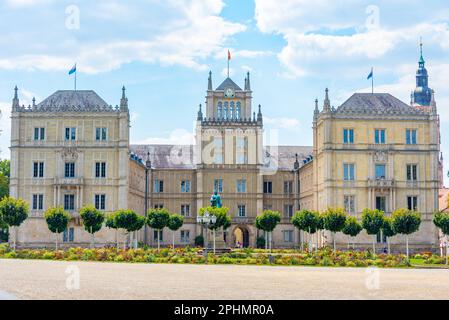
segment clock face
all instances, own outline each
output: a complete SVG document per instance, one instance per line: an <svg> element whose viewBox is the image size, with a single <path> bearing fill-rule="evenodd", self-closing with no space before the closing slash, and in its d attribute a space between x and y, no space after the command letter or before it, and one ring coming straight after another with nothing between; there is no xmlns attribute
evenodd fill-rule
<svg viewBox="0 0 449 320"><path fill-rule="evenodd" d="M235 95L235 93L233 89L232 88L228 88L226 89L225 90L225 97L229 98L233 98Z"/></svg>

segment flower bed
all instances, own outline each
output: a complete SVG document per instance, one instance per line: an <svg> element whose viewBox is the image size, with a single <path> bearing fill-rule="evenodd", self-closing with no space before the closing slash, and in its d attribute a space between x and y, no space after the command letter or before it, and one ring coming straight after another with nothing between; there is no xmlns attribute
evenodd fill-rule
<svg viewBox="0 0 449 320"><path fill-rule="evenodd" d="M208 264L266 265L289 266L315 266L338 267L362 267L375 266L384 268L403 267L409 266L404 255L391 255L381 254L373 256L370 252L338 251L334 253L331 249L326 248L313 252L303 252L296 250L273 250L271 264L270 260L270 254L264 250L247 249L235 250L220 256L209 255ZM176 248L175 250L167 248L162 249L158 253L156 249L148 248L131 249L127 250L111 248L92 249L80 248L73 248L66 250L22 249L13 253L7 245L0 245L0 259L34 259L68 261L89 261L112 262L143 263L169 263L192 264L205 264L205 258L199 252L199 248ZM444 259L436 256L423 254L414 257L430 263L444 263Z"/></svg>

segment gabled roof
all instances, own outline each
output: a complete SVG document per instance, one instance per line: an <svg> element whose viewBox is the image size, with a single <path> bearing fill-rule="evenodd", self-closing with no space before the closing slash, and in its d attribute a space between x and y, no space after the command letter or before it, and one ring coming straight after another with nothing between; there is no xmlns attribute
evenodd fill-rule
<svg viewBox="0 0 449 320"><path fill-rule="evenodd" d="M385 114L386 115L424 115L425 112L418 110L387 93L355 93L335 111L338 114L356 114L379 115Z"/></svg>
<svg viewBox="0 0 449 320"><path fill-rule="evenodd" d="M227 88L232 88L236 91L242 91L242 90L233 80L228 77L229 78L225 79L223 83L216 89L217 91L221 90L225 90Z"/></svg>
<svg viewBox="0 0 449 320"><path fill-rule="evenodd" d="M98 94L91 90L81 90L77 91L71 90L61 90L56 92L37 105L35 109L38 111L114 111L114 109L103 100Z"/></svg>

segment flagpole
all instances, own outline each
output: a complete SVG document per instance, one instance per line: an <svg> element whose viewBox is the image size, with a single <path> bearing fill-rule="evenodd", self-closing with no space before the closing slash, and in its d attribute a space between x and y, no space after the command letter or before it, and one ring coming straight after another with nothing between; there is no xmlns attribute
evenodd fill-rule
<svg viewBox="0 0 449 320"><path fill-rule="evenodd" d="M229 72L230 67L230 63L229 60L230 62L229 55L229 51L228 54L227 64L228 70L228 79L230 76L230 70Z"/></svg>

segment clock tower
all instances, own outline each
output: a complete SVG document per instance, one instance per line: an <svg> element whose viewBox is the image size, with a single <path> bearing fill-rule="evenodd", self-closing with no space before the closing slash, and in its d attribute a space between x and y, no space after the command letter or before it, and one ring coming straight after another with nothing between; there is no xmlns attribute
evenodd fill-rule
<svg viewBox="0 0 449 320"><path fill-rule="evenodd" d="M254 226L256 216L263 211L263 177L262 173L263 161L263 117L260 105L256 113L252 108L252 95L249 71L245 77L243 90L228 76L214 91L212 81L212 74L210 71L205 109L200 105L197 118L196 131L196 171L197 209L208 206L211 193L217 192L222 197L223 207L229 208L232 225L224 236L217 234L217 239L231 240L236 232L242 232L245 245L255 246L257 231Z"/></svg>

